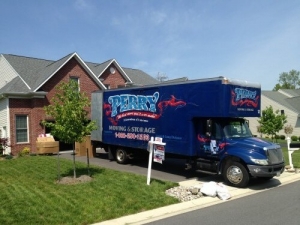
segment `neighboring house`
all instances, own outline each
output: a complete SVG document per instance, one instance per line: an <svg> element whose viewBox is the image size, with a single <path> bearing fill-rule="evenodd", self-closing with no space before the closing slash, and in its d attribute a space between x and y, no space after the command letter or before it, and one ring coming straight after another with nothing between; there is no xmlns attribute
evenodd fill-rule
<svg viewBox="0 0 300 225"><path fill-rule="evenodd" d="M281 89L277 91L262 91L261 96L261 111L266 109L266 107L272 106L274 112L279 109L279 113L286 114L288 122L283 126L290 125L293 127L293 133L290 135L293 136L294 135L300 137L300 89ZM247 118L249 121L250 128L253 134L261 137L261 133L258 133L257 128L259 126L258 119L260 118ZM284 128L278 132L278 135L283 135L288 136L284 132Z"/></svg>
<svg viewBox="0 0 300 225"><path fill-rule="evenodd" d="M41 121L47 119L43 107L50 104L50 101L55 94L55 87L62 82L67 82L72 79L78 82L80 91L85 92L90 99L92 91L129 86L154 84L159 82L147 74L140 70L127 68L122 68L115 59L109 60L103 63L96 63L84 62L77 53L72 53L56 61L5 54L0 54L0 133L1 137L8 137L10 142L10 147L6 149L5 154L11 154L16 155L25 147L29 147L32 152L36 152L36 140L39 134L47 133L46 128L42 126Z"/></svg>

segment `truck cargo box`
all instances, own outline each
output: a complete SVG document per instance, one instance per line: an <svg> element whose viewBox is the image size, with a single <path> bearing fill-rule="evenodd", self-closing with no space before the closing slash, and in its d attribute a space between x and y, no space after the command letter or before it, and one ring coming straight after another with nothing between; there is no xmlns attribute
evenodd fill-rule
<svg viewBox="0 0 300 225"><path fill-rule="evenodd" d="M223 77L195 80L178 83L162 83L158 85L108 90L92 93L92 119L97 121L98 125L98 130L92 132L91 139L112 145L128 146L134 148L146 149L151 136L163 138L163 141L167 143L166 148L166 153L171 153L181 155L191 156L195 155L194 141L197 140L193 120L200 117L260 117L260 96L261 92L259 84L227 79Z"/></svg>

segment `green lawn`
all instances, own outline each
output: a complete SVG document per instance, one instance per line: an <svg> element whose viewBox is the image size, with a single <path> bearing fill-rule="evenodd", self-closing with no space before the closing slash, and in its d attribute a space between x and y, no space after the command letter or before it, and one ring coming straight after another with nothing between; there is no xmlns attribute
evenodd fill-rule
<svg viewBox="0 0 300 225"><path fill-rule="evenodd" d="M292 162L295 168L300 168L300 150L296 150L298 151L294 151L294 153L292 153ZM284 154L285 161L285 165L289 165L289 163L288 152L287 147L283 147L282 149Z"/></svg>
<svg viewBox="0 0 300 225"><path fill-rule="evenodd" d="M0 224L89 224L103 221L119 217L176 203L179 201L174 198L166 195L164 191L179 184L152 179L151 185L146 185L146 177L129 173L115 171L108 169L91 166L90 171L94 181L73 185L67 185L57 184L58 170L57 158L49 156L27 156L9 160L0 160ZM61 176L73 176L73 166L72 161L64 159L60 159L60 166ZM77 176L89 174L85 164L76 162ZM295 168L300 168L300 150L293 153L293 163ZM283 147L285 159L285 164L289 165L287 148Z"/></svg>
<svg viewBox="0 0 300 225"><path fill-rule="evenodd" d="M151 185L147 185L145 176L141 176L129 173L115 171L108 169L90 166L90 171L94 181L73 185L64 185L56 183L58 166L56 157L46 156L29 156L8 160L0 160L0 224L89 224L119 217L179 202L174 198L166 195L164 191L179 184L156 180L151 180ZM61 176L73 176L73 165L71 160L60 159L60 166ZM77 176L88 174L87 169L85 164L76 162Z"/></svg>

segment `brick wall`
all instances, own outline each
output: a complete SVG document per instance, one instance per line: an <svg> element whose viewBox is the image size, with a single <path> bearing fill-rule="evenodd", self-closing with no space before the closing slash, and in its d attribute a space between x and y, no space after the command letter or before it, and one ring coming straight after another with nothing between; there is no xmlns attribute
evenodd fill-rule
<svg viewBox="0 0 300 225"><path fill-rule="evenodd" d="M81 92L85 92L88 97L91 98L91 92L95 91L100 89L96 82L90 77L83 67L79 64L77 60L73 58L40 88L39 91L44 91L48 93L44 99L9 99L11 131L10 129L11 136L10 140L12 153L13 155L17 155L24 147L29 147L32 153L36 152L36 139L39 134L45 133L45 128L41 126L40 121L46 119L45 113L43 107L50 104L52 98L54 97L56 89L55 88L59 83L64 82L68 82L71 77L75 77L79 78L80 90ZM29 143L24 143L20 144L16 143L15 119L16 115L28 115ZM125 80L117 70L114 74L110 73L109 69L105 71L102 77L105 80L102 82L111 86L111 88L116 88L120 85L125 85ZM90 109L87 110L90 112Z"/></svg>
<svg viewBox="0 0 300 225"><path fill-rule="evenodd" d="M110 89L114 89L119 87L117 86L125 86L125 83L126 81L121 74L116 68L116 67L112 65L111 68L112 66L115 70L115 72L116 73L112 74L109 69L110 67L101 75L101 79L103 79L103 84L111 86L110 87Z"/></svg>

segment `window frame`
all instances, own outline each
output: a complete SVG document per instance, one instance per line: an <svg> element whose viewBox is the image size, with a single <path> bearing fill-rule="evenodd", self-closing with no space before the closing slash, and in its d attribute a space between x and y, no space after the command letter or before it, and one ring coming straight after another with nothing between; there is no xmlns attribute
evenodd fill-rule
<svg viewBox="0 0 300 225"><path fill-rule="evenodd" d="M29 116L26 114L16 114L15 117L15 126L16 142L17 144L28 143L29 143ZM26 128L18 128L17 126L18 124L17 120L18 120L17 118L19 117L25 117L26 121ZM18 132L19 131L21 130L25 130L26 132L26 141L19 141L20 138ZM24 135L23 133L22 135Z"/></svg>
<svg viewBox="0 0 300 225"><path fill-rule="evenodd" d="M75 81L77 83L78 87L78 92L80 92L80 81L79 77L75 76L70 76L69 79Z"/></svg>

